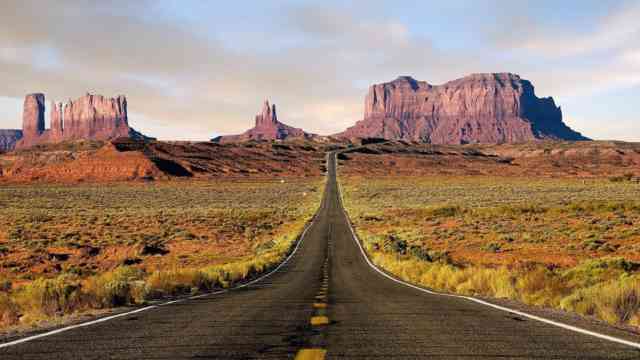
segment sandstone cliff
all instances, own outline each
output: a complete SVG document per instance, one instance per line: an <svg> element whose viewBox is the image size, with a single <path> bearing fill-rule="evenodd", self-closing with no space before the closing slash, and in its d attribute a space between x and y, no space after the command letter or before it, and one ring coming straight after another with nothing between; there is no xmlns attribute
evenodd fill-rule
<svg viewBox="0 0 640 360"><path fill-rule="evenodd" d="M343 138L363 138L370 137L416 141L439 144L492 143L515 143L543 139L588 140L580 134L572 130L563 123L561 109L556 106L552 98L538 98L531 83L514 74L502 73L498 74L475 74L437 86L408 77L401 77L391 82L371 86L365 100L364 119L336 136Z"/></svg>
<svg viewBox="0 0 640 360"><path fill-rule="evenodd" d="M69 100L66 104L51 102L51 129L45 129L44 115L45 111L45 96L41 94L30 94L25 97L23 116L23 137L16 143L15 148L27 148L38 144L55 143L71 140L108 140L122 137L147 138L129 127L127 112L127 100L123 95L116 98L106 98L100 95L88 94L74 101Z"/></svg>
<svg viewBox="0 0 640 360"><path fill-rule="evenodd" d="M261 113L255 117L255 125L254 127L239 135L220 136L211 140L220 143L224 143L241 142L253 140L283 140L293 138L298 138L311 139L317 137L317 135L307 133L301 129L289 126L278 121L275 104L271 106L266 100Z"/></svg>

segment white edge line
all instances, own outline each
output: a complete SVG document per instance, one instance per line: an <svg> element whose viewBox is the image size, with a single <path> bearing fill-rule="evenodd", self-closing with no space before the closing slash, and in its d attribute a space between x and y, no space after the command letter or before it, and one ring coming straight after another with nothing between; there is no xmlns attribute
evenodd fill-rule
<svg viewBox="0 0 640 360"><path fill-rule="evenodd" d="M342 210L347 220L347 223L351 231L352 237L358 246L364 258L370 267L383 276L393 281L425 293L442 296L464 299L506 312L514 314L534 320L551 325L575 332L583 334L640 349L640 343L627 340L578 327L566 324L523 312L498 305L482 300L473 297L460 295L441 293L433 291L417 286L394 277L390 275L373 264L364 250L357 235L354 230L345 209L343 205L342 192L339 184L336 180L338 187L339 198ZM335 159L336 173L337 179L337 157ZM333 155L337 156L337 152Z"/></svg>
<svg viewBox="0 0 640 360"><path fill-rule="evenodd" d="M284 261L279 264L276 268L258 278L246 283L244 283L235 287L218 291L201 294L180 299L169 301L159 304L144 307L130 311L113 315L82 323L68 326L43 333L0 344L0 349L5 348L27 342L41 338L54 335L78 328L85 327L134 314L168 305L209 296L217 295L249 286L265 279L279 271L284 265L288 263L295 254L302 243L308 230L313 226L317 219L317 215L325 205L325 199L323 194L320 206L310 221L305 227L294 248ZM327 155L327 168L329 159Z"/></svg>

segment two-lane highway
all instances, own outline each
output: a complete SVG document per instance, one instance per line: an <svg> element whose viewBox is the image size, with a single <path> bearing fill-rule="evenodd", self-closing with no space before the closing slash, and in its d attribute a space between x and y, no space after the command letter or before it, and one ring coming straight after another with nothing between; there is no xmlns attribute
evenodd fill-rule
<svg viewBox="0 0 640 360"><path fill-rule="evenodd" d="M294 255L280 270L265 279L240 289L172 304L96 324L59 333L0 349L0 359L68 359L79 358L102 359L256 359L316 358L375 359L401 358L406 359L442 358L451 359L640 359L640 353L637 349L511 314L463 299L425 293L386 278L368 264L354 239L340 201L337 183L335 158L330 156L327 183L321 208Z"/></svg>

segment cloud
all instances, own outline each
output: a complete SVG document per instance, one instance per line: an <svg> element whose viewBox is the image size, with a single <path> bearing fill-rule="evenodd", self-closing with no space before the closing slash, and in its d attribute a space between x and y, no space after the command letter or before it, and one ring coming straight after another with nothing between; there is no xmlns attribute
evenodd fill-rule
<svg viewBox="0 0 640 360"><path fill-rule="evenodd" d="M503 55L509 67L518 68L528 77L532 79L542 94L552 94L556 99L579 98L587 98L596 95L604 95L623 89L629 90L640 84L640 68L637 55L640 48L640 4L636 2L609 2L603 11L599 6L604 4L585 1L577 5L572 3L552 4L549 8L566 6L552 13L544 12L536 12L537 6L515 2L500 7L501 11L495 24L484 31L496 51ZM567 12L564 16L552 18L563 10ZM588 17L584 14L589 10L595 13ZM504 16L508 14L517 14L514 16Z"/></svg>
<svg viewBox="0 0 640 360"><path fill-rule="evenodd" d="M501 7L504 15L508 13L517 15L499 17L497 24L488 30L490 40L500 48L504 48L525 50L535 56L545 56L554 58L590 55L594 53L610 51L618 51L625 48L631 44L640 45L640 4L636 2L625 2L610 7L609 11L593 20L584 19L581 27L574 23L552 22L541 16L535 16L533 11L534 6L517 3ZM580 7L589 8L589 4L585 3Z"/></svg>
<svg viewBox="0 0 640 360"><path fill-rule="evenodd" d="M59 101L91 91L112 95L124 93L128 96L131 110L164 127L176 124L207 124L211 133L230 133L242 131L250 126L262 100L267 97L280 103L284 120L289 111L296 124L312 131L331 133L342 129L326 125L355 122L354 112L336 110L362 100L364 91L353 87L352 80L369 77L402 51L410 51L407 28L396 22L368 22L330 8L292 7L286 14L282 31L299 34L305 43L283 49L277 53L231 50L209 34L199 33L164 20L141 15L154 10L155 2L118 2L106 4L90 2L64 1L43 11L41 2L33 1L12 2L11 12L0 12L0 72L4 74L0 95L18 98L29 92L42 91L51 99ZM339 118L327 121L326 109ZM382 43L390 54L379 50ZM56 66L41 66L45 62ZM210 134L202 134L202 138L208 138Z"/></svg>
<svg viewBox="0 0 640 360"><path fill-rule="evenodd" d="M620 60L624 63L636 69L640 69L640 46L639 48L631 49L628 50L623 52L620 57Z"/></svg>

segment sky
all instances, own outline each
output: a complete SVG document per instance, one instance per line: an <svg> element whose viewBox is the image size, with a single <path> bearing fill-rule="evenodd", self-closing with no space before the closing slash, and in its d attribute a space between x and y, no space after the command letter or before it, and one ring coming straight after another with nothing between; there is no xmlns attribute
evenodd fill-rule
<svg viewBox="0 0 640 360"><path fill-rule="evenodd" d="M188 1L115 1L57 1L5 0L0 3L0 128L20 128L23 98L26 93L43 92L48 102L78 98L88 92L108 96L127 95L130 125L148 135L167 140L206 140L216 135L239 133L251 127L264 99L277 104L280 121L324 136L341 131L362 118L365 95L370 84L390 81L403 74L437 85L472 73L513 72L534 83L538 97L552 96L562 108L566 124L592 138L640 141L640 1L575 0L555 1L540 0L354 1Z"/></svg>

